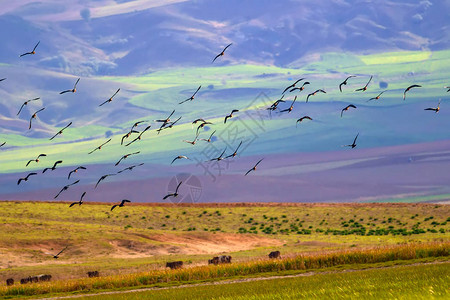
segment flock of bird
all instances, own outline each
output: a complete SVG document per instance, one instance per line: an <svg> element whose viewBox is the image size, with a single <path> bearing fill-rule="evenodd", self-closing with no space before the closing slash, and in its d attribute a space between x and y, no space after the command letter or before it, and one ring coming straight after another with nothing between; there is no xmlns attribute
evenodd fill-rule
<svg viewBox="0 0 450 300"><path fill-rule="evenodd" d="M288 101L283 99L287 95L296 92L300 93L305 90L306 86L312 84L305 78L300 78L293 83L287 86L281 93L281 97L268 107L266 108L269 112L278 111L278 113L291 113L300 94L295 95L289 106L284 109L279 109L279 104ZM143 119L133 124L129 131L122 136L120 144L126 147L141 140L143 136L153 125L148 125L142 130L138 130L140 125L149 121ZM200 118L191 122L192 126L196 125L197 127L195 136L193 140L182 140L185 142L194 145L199 141L210 143L216 131L214 130L207 139L199 137L202 129L209 125L213 125L213 123ZM166 118L153 120L159 127L156 131L158 135L160 132L171 128L180 121L181 116L174 120L171 119L175 112L175 108ZM221 161L227 159L231 159L237 156L243 141L241 141L232 154L225 155L226 148L217 156L207 161ZM99 178L94 188L97 188L100 183L110 177L143 165L143 163L130 166L115 173L105 174ZM163 200L173 197L174 198L179 195L179 190L183 182L181 180L174 191L169 193L163 197ZM321 93L326 94L325 89L318 89L306 95L306 104L313 97ZM32 128L33 120L37 119L38 114L45 110L44 106L33 113L29 120L29 130ZM59 93L61 95L68 93L76 93L78 84L82 78L78 78L71 89L64 90ZM350 75L338 85L340 92L343 92L343 87L348 85L349 80L359 76L355 75ZM55 195L55 199L72 186L78 184L81 180L78 180L66 185ZM190 97L178 103L180 105L194 100L202 86L200 85ZM140 154L140 151L124 154L115 164L116 167L124 160L131 156ZM38 172L31 172L17 181L17 185L27 181L33 176L38 175ZM40 159L48 156L44 153L40 153L35 159L30 159L26 164L27 168L32 163L38 163ZM42 172L53 171L64 161L58 159L51 167L44 168ZM239 109L233 109L228 115L224 116L224 125L236 114L239 113ZM53 135L50 140L55 139L73 124L70 122ZM86 154L92 154L111 142L111 137ZM264 158L261 158L243 175L246 176L255 171ZM373 78L371 75L366 84L362 87L355 90L355 92L366 92ZM100 107L112 102L114 97L121 91L119 87L112 96L103 102L99 104ZM405 100L407 93L413 89L423 87L420 85L415 84L406 88L403 93L403 100ZM219 58L225 55L225 51L233 44L230 43L218 54L213 58L212 64ZM357 106L352 103L341 109L340 116L351 109L357 109ZM70 180L71 176L81 170L86 170L85 166L79 166L68 173L68 180ZM18 111L17 115L20 115L24 107L31 102L39 100L41 98L34 98L24 102ZM184 159L191 160L187 155L178 155L171 161L171 165L180 160ZM36 50L40 44L40 40L35 46L32 51L21 54L20 57L36 54ZM309 116L302 116L296 120L296 126L300 123L306 120L312 121L313 119ZM71 203L69 207L83 204L83 199L87 192L83 192L79 201ZM131 200L123 199L120 203L112 206L111 211L118 207L122 207ZM351 144L343 145L343 147L355 148L359 133L358 133ZM366 101L377 101L387 90L381 92L376 96L369 99ZM425 110L439 112L440 108L440 99L437 107L424 108ZM137 135L135 138L128 142L133 135ZM7 142L3 142L0 147L4 146ZM6 78L1 78L0 82L6 80ZM450 87L446 87L448 92L450 91Z"/></svg>

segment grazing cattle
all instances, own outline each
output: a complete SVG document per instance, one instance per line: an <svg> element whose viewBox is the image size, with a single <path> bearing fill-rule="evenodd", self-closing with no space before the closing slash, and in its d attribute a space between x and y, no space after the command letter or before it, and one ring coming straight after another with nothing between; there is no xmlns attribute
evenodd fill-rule
<svg viewBox="0 0 450 300"><path fill-rule="evenodd" d="M34 276L29 278L31 279L28 281L33 282L38 282L39 280L38 276Z"/></svg>
<svg viewBox="0 0 450 300"><path fill-rule="evenodd" d="M99 277L99 272L97 271L91 271L87 272L88 277Z"/></svg>
<svg viewBox="0 0 450 300"><path fill-rule="evenodd" d="M280 258L280 251L273 251L269 253L269 258Z"/></svg>
<svg viewBox="0 0 450 300"><path fill-rule="evenodd" d="M222 263L231 263L232 256L231 258L231 256L223 255L219 257L219 262Z"/></svg>
<svg viewBox="0 0 450 300"><path fill-rule="evenodd" d="M38 281L50 281L52 277L51 275L43 274L41 275L36 276L38 277Z"/></svg>
<svg viewBox="0 0 450 300"><path fill-rule="evenodd" d="M208 260L208 264L212 264L216 265L219 264L219 257L213 257L213 258Z"/></svg>
<svg viewBox="0 0 450 300"><path fill-rule="evenodd" d="M182 267L183 266L183 262L181 261L176 261L174 262L168 262L166 263L166 267L169 267L171 269L178 269Z"/></svg>
<svg viewBox="0 0 450 300"><path fill-rule="evenodd" d="M31 281L31 277L26 277L28 278L22 278L20 281L21 284L25 284Z"/></svg>
<svg viewBox="0 0 450 300"><path fill-rule="evenodd" d="M10 286L14 284L14 279L13 278L10 278L6 279L6 282L7 286Z"/></svg>

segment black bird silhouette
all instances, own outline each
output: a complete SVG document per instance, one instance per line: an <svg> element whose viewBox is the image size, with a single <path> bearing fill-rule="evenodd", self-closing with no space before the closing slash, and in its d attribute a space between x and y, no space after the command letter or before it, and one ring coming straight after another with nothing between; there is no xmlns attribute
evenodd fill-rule
<svg viewBox="0 0 450 300"><path fill-rule="evenodd" d="M297 83L305 79L306 78L301 78L297 80L294 82L294 83L285 88L285 90L281 93L283 94L288 90L295 87Z"/></svg>
<svg viewBox="0 0 450 300"><path fill-rule="evenodd" d="M233 153L225 157L225 159L229 158L234 157L237 155L237 152L241 145L242 145L242 141L241 141L238 146Z"/></svg>
<svg viewBox="0 0 450 300"><path fill-rule="evenodd" d="M116 162L115 166L119 165L120 162L125 159L132 155L135 155L140 153L140 151L138 151L133 153L129 153L127 154L122 156L119 160L119 161Z"/></svg>
<svg viewBox="0 0 450 300"><path fill-rule="evenodd" d="M170 197L174 197L174 198L178 196L178 192L180 185L181 187L182 182L181 180L178 184L174 193L170 193L163 197L163 201L164 200Z"/></svg>
<svg viewBox="0 0 450 300"><path fill-rule="evenodd" d="M60 252L53 256L53 258L58 259L60 254L68 248L68 246L65 247L65 248L60 251Z"/></svg>
<svg viewBox="0 0 450 300"><path fill-rule="evenodd" d="M252 171L256 171L256 169L259 164L264 158L261 159L249 170L245 173L245 177L247 175Z"/></svg>
<svg viewBox="0 0 450 300"><path fill-rule="evenodd" d="M123 145L123 143L124 139L128 139L132 133L139 133L139 131L133 130L130 131L123 136L121 140L121 145Z"/></svg>
<svg viewBox="0 0 450 300"><path fill-rule="evenodd" d="M439 98L438 106L435 108L427 108L423 110L427 110L434 111L436 113L438 113L440 109L441 98L440 100Z"/></svg>
<svg viewBox="0 0 450 300"><path fill-rule="evenodd" d="M418 88L423 86L415 84L413 85L412 85L406 88L403 94L403 99L404 101L406 97L406 93L413 88Z"/></svg>
<svg viewBox="0 0 450 300"><path fill-rule="evenodd" d="M143 134L144 133L149 129L151 128L151 125L150 125L146 127L136 138L124 146L128 146L138 140L141 140L141 138Z"/></svg>
<svg viewBox="0 0 450 300"><path fill-rule="evenodd" d="M105 142L88 153L89 154L91 154L97 150L101 150L102 147L111 141L111 138L109 139Z"/></svg>
<svg viewBox="0 0 450 300"><path fill-rule="evenodd" d="M23 54L22 54L18 57L22 57L28 55L34 55L35 53L36 48L37 48L40 43L40 41L38 41L38 42L35 46L31 52L27 52Z"/></svg>
<svg viewBox="0 0 450 300"><path fill-rule="evenodd" d="M148 121L144 120L141 120L143 121L139 121L135 123L134 123L130 130L131 131L135 130L133 129L135 128L140 124Z"/></svg>
<svg viewBox="0 0 450 300"><path fill-rule="evenodd" d="M204 128L204 126L209 125L214 123L211 122L204 122L200 124L197 128L197 134L198 132L201 128Z"/></svg>
<svg viewBox="0 0 450 300"><path fill-rule="evenodd" d="M187 98L187 99L180 102L178 103L181 104L185 102L194 100L195 96L201 88L201 85L200 85L191 97Z"/></svg>
<svg viewBox="0 0 450 300"><path fill-rule="evenodd" d="M39 97L37 98L31 99L24 102L20 108L17 114L18 116L22 110L24 106L28 105L29 102L38 100L41 98Z"/></svg>
<svg viewBox="0 0 450 300"><path fill-rule="evenodd" d="M76 181L63 187L59 192L54 198L55 199L64 191L65 191L71 186L76 184L81 180L76 180Z"/></svg>
<svg viewBox="0 0 450 300"><path fill-rule="evenodd" d="M7 79L8 78L1 78L0 81L1 82Z"/></svg>
<svg viewBox="0 0 450 300"><path fill-rule="evenodd" d="M280 113L286 112L290 113L293 109L293 106L297 98L297 96L295 96L294 99L289 108L285 109L280 111Z"/></svg>
<svg viewBox="0 0 450 300"><path fill-rule="evenodd" d="M37 112L38 113L44 110L45 108L46 107L42 108L35 112L31 117L29 123L29 130L31 129L32 121L34 118L35 120L37 116Z"/></svg>
<svg viewBox="0 0 450 300"><path fill-rule="evenodd" d="M223 56L227 48L231 46L233 44L231 43L227 45L222 51L222 52L215 56L215 57L212 62L213 64L214 62L218 57Z"/></svg>
<svg viewBox="0 0 450 300"><path fill-rule="evenodd" d="M7 142L2 142L4 143L0 144L0 147L4 146L6 143Z"/></svg>
<svg viewBox="0 0 450 300"><path fill-rule="evenodd" d="M120 87L110 98L99 105L99 106L103 106L103 105L112 101L113 99L117 94L120 90Z"/></svg>
<svg viewBox="0 0 450 300"><path fill-rule="evenodd" d="M180 155L176 157L172 160L171 165L177 160L180 159L191 159L189 158L188 157L183 155Z"/></svg>
<svg viewBox="0 0 450 300"><path fill-rule="evenodd" d="M18 186L21 182L22 181L28 181L29 177L33 175L37 175L37 173L33 172L31 173L30 173L25 177L20 178L17 183Z"/></svg>
<svg viewBox="0 0 450 300"><path fill-rule="evenodd" d="M74 169L75 170L70 171L68 175L68 179L70 179L70 178L73 173L77 173L79 169L80 170L86 170L86 167L82 166L80 166Z"/></svg>
<svg viewBox="0 0 450 300"><path fill-rule="evenodd" d="M69 208L77 204L82 205L83 203L83 199L86 194L86 192L83 192L79 201L71 203L69 206Z"/></svg>
<svg viewBox="0 0 450 300"><path fill-rule="evenodd" d="M226 120L233 117L233 113L239 112L239 110L235 109L233 109L229 115L225 116L224 123L224 124L228 121Z"/></svg>
<svg viewBox="0 0 450 300"><path fill-rule="evenodd" d="M300 92L303 91L305 89L305 85L309 85L311 83L307 81L308 82L304 82L301 87L296 87L292 88L289 92L294 92L292 91L299 90Z"/></svg>
<svg viewBox="0 0 450 300"><path fill-rule="evenodd" d="M60 92L60 94L62 94L70 92L74 93L76 92L76 88L78 83L80 80L80 78L78 78L73 88L74 89L71 89Z"/></svg>
<svg viewBox="0 0 450 300"><path fill-rule="evenodd" d="M206 121L202 118L200 118L195 120L191 123L192 125L197 123L200 122L205 123Z"/></svg>
<svg viewBox="0 0 450 300"><path fill-rule="evenodd" d="M357 76L351 75L349 76L341 83L339 85L340 92L342 92L342 87L343 85L347 85L347 81L351 78L355 77Z"/></svg>
<svg viewBox="0 0 450 300"><path fill-rule="evenodd" d="M273 103L272 103L270 107L267 108L267 110L274 111L277 109L279 103L284 102L286 102L282 99L284 98L284 93L281 98L277 100Z"/></svg>
<svg viewBox="0 0 450 300"><path fill-rule="evenodd" d="M450 86L444 87L449 90L446 91L449 92L450 92Z"/></svg>
<svg viewBox="0 0 450 300"><path fill-rule="evenodd" d="M356 141L359 135L359 133L358 133L355 138L352 144L346 145L343 146L346 147L351 147L352 149L356 147L357 145L356 146Z"/></svg>
<svg viewBox="0 0 450 300"><path fill-rule="evenodd" d="M376 96L377 97L370 98L367 102L374 100L378 100L383 93L387 91L383 91Z"/></svg>
<svg viewBox="0 0 450 300"><path fill-rule="evenodd" d="M304 116L302 117L298 119L297 118L296 125L297 128L298 123L300 123L304 120L306 119L308 120L312 120L312 118L308 116Z"/></svg>
<svg viewBox="0 0 450 300"><path fill-rule="evenodd" d="M141 163L137 165L133 165L126 168L117 172L117 174L121 173L125 171L130 170L130 171L134 169L136 167L144 165L144 163Z"/></svg>
<svg viewBox="0 0 450 300"><path fill-rule="evenodd" d="M209 143L210 141L211 143L212 136L215 134L216 130L214 130L211 134L208 139L204 139L204 138L198 140L200 140L205 141Z"/></svg>
<svg viewBox="0 0 450 300"><path fill-rule="evenodd" d="M184 140L182 141L190 144L195 145L198 139L199 134L198 131L193 141Z"/></svg>
<svg viewBox="0 0 450 300"><path fill-rule="evenodd" d="M373 77L372 75L369 80L364 87L354 90L357 91L363 91L363 92L367 90L367 88Z"/></svg>
<svg viewBox="0 0 450 300"><path fill-rule="evenodd" d="M101 176L101 177L98 181L95 186L95 188L98 186L100 182L104 180L108 177L110 176L114 176L117 174L108 174Z"/></svg>
<svg viewBox="0 0 450 300"><path fill-rule="evenodd" d="M39 158L42 157L48 156L45 154L39 154L36 159L30 160L27 162L26 166L28 166L32 161L33 163L33 161L37 163L39 162Z"/></svg>
<svg viewBox="0 0 450 300"><path fill-rule="evenodd" d="M125 203L130 202L132 201L125 199L123 199L120 204L113 205L111 208L111 212L114 208L119 207L123 207Z"/></svg>
<svg viewBox="0 0 450 300"><path fill-rule="evenodd" d="M208 160L211 161L220 161L224 159L223 156L226 150L226 146L224 150L218 157Z"/></svg>
<svg viewBox="0 0 450 300"><path fill-rule="evenodd" d="M323 89L319 89L317 90L312 93L308 94L307 98L306 99L306 104L308 101L310 96L315 96L318 92L325 93L326 93Z"/></svg>
<svg viewBox="0 0 450 300"><path fill-rule="evenodd" d="M180 116L179 118L172 122L164 123L160 126L160 128L156 130L158 135L159 135L159 134L162 130L172 128L182 117Z"/></svg>
<svg viewBox="0 0 450 300"><path fill-rule="evenodd" d="M57 160L51 168L44 168L43 172L41 173L45 173L47 170L51 170L54 171L55 170L57 165L62 163L64 161L60 160L58 162Z"/></svg>
<svg viewBox="0 0 450 300"><path fill-rule="evenodd" d="M355 108L356 110L356 106L352 104L351 104L347 106L341 110L341 117L343 116L343 112L349 110L351 108Z"/></svg>
<svg viewBox="0 0 450 300"><path fill-rule="evenodd" d="M174 114L175 110L173 110L171 114L165 119L161 119L155 120L153 121L162 123L164 124L160 127L166 126L165 125L170 122L170 117Z"/></svg>
<svg viewBox="0 0 450 300"><path fill-rule="evenodd" d="M70 123L60 130L53 136L48 140L51 140L55 138L55 137L61 134L62 136L63 131L67 128L72 125L72 122L70 122Z"/></svg>

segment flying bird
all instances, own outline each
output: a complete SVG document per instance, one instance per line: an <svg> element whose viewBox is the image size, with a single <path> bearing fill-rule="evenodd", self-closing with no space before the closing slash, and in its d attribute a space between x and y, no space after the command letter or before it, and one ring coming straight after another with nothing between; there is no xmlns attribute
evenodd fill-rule
<svg viewBox="0 0 450 300"><path fill-rule="evenodd" d="M449 90L446 91L449 92L450 92L450 86L444 87Z"/></svg>
<svg viewBox="0 0 450 300"><path fill-rule="evenodd" d="M238 146L233 153L225 157L225 159L229 158L234 157L237 155L237 152L241 145L242 145L242 141L241 141Z"/></svg>
<svg viewBox="0 0 450 300"><path fill-rule="evenodd" d="M342 87L343 85L347 85L347 81L351 78L355 77L357 76L351 75L349 76L341 83L339 85L340 92L342 92Z"/></svg>
<svg viewBox="0 0 450 300"><path fill-rule="evenodd" d="M141 163L137 165L133 165L126 168L117 172L117 174L121 173L125 171L130 170L130 171L134 169L136 167L144 165L144 163Z"/></svg>
<svg viewBox="0 0 450 300"><path fill-rule="evenodd" d="M231 43L227 45L222 51L222 52L215 56L215 57L212 62L213 64L215 60L221 56L223 56L227 48L231 46L233 44Z"/></svg>
<svg viewBox="0 0 450 300"><path fill-rule="evenodd" d="M315 96L318 92L325 93L326 93L323 89L319 89L317 90L312 93L308 94L307 98L306 99L306 104L308 101L310 96Z"/></svg>
<svg viewBox="0 0 450 300"><path fill-rule="evenodd" d="M139 131L133 130L130 131L123 136L121 140L121 145L123 145L123 143L124 139L128 139L132 133L139 133Z"/></svg>
<svg viewBox="0 0 450 300"><path fill-rule="evenodd" d="M59 192L54 198L55 199L64 191L65 191L71 186L76 184L81 180L76 180L76 181L63 187Z"/></svg>
<svg viewBox="0 0 450 300"><path fill-rule="evenodd" d="M415 84L413 85L412 85L406 88L403 94L403 99L404 101L406 97L406 93L413 88L418 88L423 86Z"/></svg>
<svg viewBox="0 0 450 300"><path fill-rule="evenodd" d="M82 194L80 200L76 202L71 203L69 206L69 208L77 204L82 205L83 203L83 199L86 194L86 192L82 192L84 193Z"/></svg>
<svg viewBox="0 0 450 300"><path fill-rule="evenodd" d="M226 146L224 150L218 157L208 160L211 161L220 161L224 159L223 156L226 150Z"/></svg>
<svg viewBox="0 0 450 300"><path fill-rule="evenodd" d="M434 111L436 113L438 113L440 109L441 98L440 100L439 98L438 106L435 108L427 108L423 110L427 110Z"/></svg>
<svg viewBox="0 0 450 300"><path fill-rule="evenodd" d="M256 171L256 169L259 164L264 158L263 158L259 160L251 169L246 172L244 176L248 175L250 172L255 171Z"/></svg>
<svg viewBox="0 0 450 300"><path fill-rule="evenodd" d="M156 130L158 135L159 135L159 134L162 130L172 128L182 117L180 116L179 118L172 122L164 123L160 126L160 128Z"/></svg>
<svg viewBox="0 0 450 300"><path fill-rule="evenodd" d="M58 257L59 259L59 255L69 247L67 245L65 248L60 251L60 252L53 256L53 258L57 259Z"/></svg>
<svg viewBox="0 0 450 300"><path fill-rule="evenodd" d="M188 157L183 155L180 155L176 157L172 160L171 165L177 160L180 159L191 159L189 158Z"/></svg>
<svg viewBox="0 0 450 300"><path fill-rule="evenodd" d="M0 147L3 147L6 143L7 142L2 142L4 143L0 144Z"/></svg>
<svg viewBox="0 0 450 300"><path fill-rule="evenodd" d="M111 212L114 208L119 207L123 207L125 203L130 202L132 201L125 199L123 199L120 204L113 205L111 208Z"/></svg>
<svg viewBox="0 0 450 300"><path fill-rule="evenodd" d="M25 177L20 178L17 183L18 186L21 182L22 181L28 181L29 177L33 175L37 175L37 173L33 172L31 173L30 173Z"/></svg>
<svg viewBox="0 0 450 300"><path fill-rule="evenodd" d="M50 140L54 139L56 136L61 135L62 135L63 131L67 128L72 125L72 122L70 122L70 123L60 130L53 136L48 140Z"/></svg>
<svg viewBox="0 0 450 300"><path fill-rule="evenodd" d="M170 193L163 197L163 201L164 200L170 197L174 197L174 198L178 196L178 192L180 185L181 187L182 182L181 180L178 184L174 193Z"/></svg>
<svg viewBox="0 0 450 300"><path fill-rule="evenodd" d="M23 54L22 54L18 57L22 57L28 55L34 55L35 53L36 48L37 48L40 43L40 41L38 41L38 42L35 46L31 52L27 52Z"/></svg>
<svg viewBox="0 0 450 300"><path fill-rule="evenodd" d="M132 155L135 155L140 153L140 151L136 151L138 152L130 153L129 153L123 156L119 159L120 160L116 162L115 166L119 165L120 162L125 159Z"/></svg>
<svg viewBox="0 0 450 300"><path fill-rule="evenodd" d="M75 170L70 171L68 175L68 179L70 179L70 178L73 173L77 173L79 169L80 170L86 170L86 167L82 166L80 166L74 169Z"/></svg>
<svg viewBox="0 0 450 300"><path fill-rule="evenodd" d="M74 89L71 89L60 92L60 94L62 94L70 92L74 93L76 92L76 88L78 83L80 80L80 78L78 78L73 88Z"/></svg>
<svg viewBox="0 0 450 300"><path fill-rule="evenodd" d="M204 138L198 140L200 140L205 141L209 143L210 141L211 143L211 140L216 131L215 129L211 134L208 139L204 139Z"/></svg>
<svg viewBox="0 0 450 300"><path fill-rule="evenodd" d="M357 91L363 91L363 92L367 90L367 88L373 77L372 75L369 80L364 87L354 90Z"/></svg>
<svg viewBox="0 0 450 300"><path fill-rule="evenodd" d="M355 138L352 144L346 145L343 146L346 147L351 147L352 149L356 147L357 145L356 146L356 141L359 135L359 133L358 133Z"/></svg>
<svg viewBox="0 0 450 300"><path fill-rule="evenodd" d="M229 115L225 116L224 123L224 124L228 121L226 120L233 117L233 113L239 112L239 110L235 109L233 109Z"/></svg>
<svg viewBox="0 0 450 300"><path fill-rule="evenodd" d="M285 109L280 111L280 113L286 112L290 113L293 109L293 106L297 98L297 96L295 96L294 99L289 108Z"/></svg>
<svg viewBox="0 0 450 300"><path fill-rule="evenodd" d="M214 124L211 122L204 122L200 124L197 128L197 134L198 132L201 128L205 128L203 127L210 124Z"/></svg>
<svg viewBox="0 0 450 300"><path fill-rule="evenodd" d="M370 98L367 102L374 100L378 100L383 93L387 91L383 91L376 96L377 97Z"/></svg>
<svg viewBox="0 0 450 300"><path fill-rule="evenodd" d="M139 121L135 123L134 123L130 130L131 131L135 130L133 129L135 128L140 124L148 121L144 120L141 120L143 121Z"/></svg>
<svg viewBox="0 0 450 300"><path fill-rule="evenodd" d="M284 96L284 93L281 98L277 100L273 103L272 103L270 107L267 108L267 110L273 111L277 109L279 103L284 102L282 103L286 102L283 100Z"/></svg>
<svg viewBox="0 0 450 300"><path fill-rule="evenodd" d="M297 83L305 79L306 78L301 78L297 80L294 82L294 83L285 88L285 90L281 93L283 94L288 90L295 87Z"/></svg>
<svg viewBox="0 0 450 300"><path fill-rule="evenodd" d="M39 158L42 157L48 156L45 154L39 154L36 159L29 160L26 165L27 167L32 161L33 163L33 161L37 163L39 162Z"/></svg>
<svg viewBox="0 0 450 300"><path fill-rule="evenodd" d="M112 102L113 99L117 94L120 90L120 87L110 98L99 105L100 106L102 106L107 103Z"/></svg>
<svg viewBox="0 0 450 300"><path fill-rule="evenodd" d="M98 181L95 186L95 188L98 186L100 182L104 180L108 177L110 176L114 176L117 174L108 174L101 176L101 177Z"/></svg>
<svg viewBox="0 0 450 300"><path fill-rule="evenodd" d="M165 119L161 119L155 120L153 121L163 123L162 127L166 125L166 124L170 122L170 117L174 114L175 110L173 110L169 116Z"/></svg>
<svg viewBox="0 0 450 300"><path fill-rule="evenodd" d="M345 111L347 111L351 108L355 108L356 110L356 106L352 104L351 104L347 106L341 110L341 119L343 115L344 110Z"/></svg>
<svg viewBox="0 0 450 300"><path fill-rule="evenodd" d="M141 140L141 138L144 132L145 133L149 128L150 130L151 125L150 125L146 127L136 138L124 146L128 146L138 140Z"/></svg>
<svg viewBox="0 0 450 300"><path fill-rule="evenodd" d="M193 141L184 140L182 141L190 144L195 145L197 140L198 140L199 133L197 132L196 136Z"/></svg>
<svg viewBox="0 0 450 300"><path fill-rule="evenodd" d="M181 104L185 102L194 100L195 96L201 88L201 85L200 85L191 97L187 98L187 99L180 102L178 103Z"/></svg>
<svg viewBox="0 0 450 300"><path fill-rule="evenodd" d="M54 171L55 170L57 165L62 163L64 161L60 160L58 162L57 160L51 168L44 168L43 172L41 173L45 173L47 170L51 170Z"/></svg>
<svg viewBox="0 0 450 300"><path fill-rule="evenodd" d="M312 120L312 118L308 116L304 116L302 117L298 119L297 118L296 124L296 128L299 122L300 123L305 120Z"/></svg>
<svg viewBox="0 0 450 300"><path fill-rule="evenodd" d="M35 112L31 117L29 123L29 131L31 128L33 118L34 119L36 119L38 113L44 110L45 108L46 107L42 108Z"/></svg>
<svg viewBox="0 0 450 300"><path fill-rule="evenodd" d="M29 102L38 100L40 99L39 97L37 98L31 99L24 102L20 108L17 114L18 116L22 110L24 106L28 105Z"/></svg>
<svg viewBox="0 0 450 300"><path fill-rule="evenodd" d="M8 78L1 78L0 81L1 82L7 79Z"/></svg>
<svg viewBox="0 0 450 300"><path fill-rule="evenodd" d="M111 138L109 139L105 142L88 153L89 154L91 154L97 150L101 150L102 147L111 141Z"/></svg>
<svg viewBox="0 0 450 300"><path fill-rule="evenodd" d="M304 82L301 87L295 87L288 91L291 92L292 92L296 90L299 90L300 92L304 90L305 89L305 85L309 85L311 83L307 81L308 82Z"/></svg>

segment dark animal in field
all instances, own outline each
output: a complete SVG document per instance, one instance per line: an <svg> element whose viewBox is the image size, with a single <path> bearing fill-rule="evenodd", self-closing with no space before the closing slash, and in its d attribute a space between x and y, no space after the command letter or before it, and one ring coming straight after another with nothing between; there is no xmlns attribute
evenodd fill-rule
<svg viewBox="0 0 450 300"><path fill-rule="evenodd" d="M20 281L21 284L25 284L31 281L31 277L26 277L28 278L22 278Z"/></svg>
<svg viewBox="0 0 450 300"><path fill-rule="evenodd" d="M212 264L217 265L219 264L219 257L213 257L213 258L208 260L208 264Z"/></svg>
<svg viewBox="0 0 450 300"><path fill-rule="evenodd" d="M76 91L77 84L79 83L80 79L79 77L74 85L73 89L63 90L65 91L60 92L60 94L62 94L70 92L75 93Z"/></svg>
<svg viewBox="0 0 450 300"><path fill-rule="evenodd" d="M38 275L37 277L39 282L50 281L52 277L51 275L45 274L41 274L43 275Z"/></svg>
<svg viewBox="0 0 450 300"><path fill-rule="evenodd" d="M175 261L173 262L167 262L166 264L166 268L169 267L171 269L177 269L182 268L183 264L183 262L181 261Z"/></svg>
<svg viewBox="0 0 450 300"><path fill-rule="evenodd" d="M273 259L276 258L280 258L281 256L279 255L281 255L280 251L274 251L270 252L268 256Z"/></svg>
<svg viewBox="0 0 450 300"><path fill-rule="evenodd" d="M228 255L221 255L223 256L219 256L219 263L231 263L232 257Z"/></svg>
<svg viewBox="0 0 450 300"><path fill-rule="evenodd" d="M22 57L28 55L34 55L36 52L35 51L38 46L40 43L40 41L38 41L38 42L35 46L31 52L27 52L23 54L20 55L20 57Z"/></svg>
<svg viewBox="0 0 450 300"><path fill-rule="evenodd" d="M215 57L212 62L213 64L215 60L221 56L223 56L228 47L229 47L233 44L231 43L227 45L222 51L222 52L215 56Z"/></svg>
<svg viewBox="0 0 450 300"><path fill-rule="evenodd" d="M88 271L87 273L88 277L99 277L99 272L97 271Z"/></svg>
<svg viewBox="0 0 450 300"><path fill-rule="evenodd" d="M13 278L10 278L6 279L6 285L9 286L13 285L14 283L14 279Z"/></svg>

